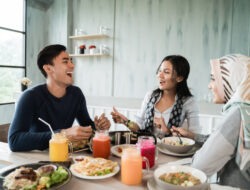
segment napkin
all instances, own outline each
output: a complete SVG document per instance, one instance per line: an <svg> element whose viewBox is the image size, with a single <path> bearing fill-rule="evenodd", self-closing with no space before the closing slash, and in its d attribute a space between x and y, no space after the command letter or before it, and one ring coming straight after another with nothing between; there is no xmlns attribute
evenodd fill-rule
<svg viewBox="0 0 250 190"><path fill-rule="evenodd" d="M178 161L168 162L169 163L159 165L159 167L161 167L167 165L190 165L192 162L192 158L183 158L185 159L176 160Z"/></svg>

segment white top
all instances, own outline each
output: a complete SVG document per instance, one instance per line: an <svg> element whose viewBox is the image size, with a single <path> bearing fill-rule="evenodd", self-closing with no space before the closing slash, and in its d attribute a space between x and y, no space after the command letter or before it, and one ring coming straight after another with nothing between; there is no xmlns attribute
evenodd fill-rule
<svg viewBox="0 0 250 190"><path fill-rule="evenodd" d="M189 97L184 100L184 102L180 120L181 120L179 125L183 127L185 124L185 118L187 122L187 124L186 128L191 131L194 132L196 132L198 127L200 126L199 123L199 118L198 114L199 114L198 106L194 98L195 97ZM148 103L153 92L154 91L151 91L146 94L142 103L141 110L139 114L134 117L136 117L136 121L140 128L141 129L145 129L143 125L144 121L147 104ZM169 121L170 115L170 114L172 110L174 105L162 112L162 113L154 107L154 115L157 117L163 117L166 125L166 127ZM160 100L161 96L160 96L156 102L156 103ZM175 104L177 100L177 95L175 98Z"/></svg>

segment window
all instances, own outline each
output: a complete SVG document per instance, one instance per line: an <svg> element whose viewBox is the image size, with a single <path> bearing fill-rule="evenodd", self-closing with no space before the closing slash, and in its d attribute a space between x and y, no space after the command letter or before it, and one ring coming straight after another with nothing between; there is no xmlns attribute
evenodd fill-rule
<svg viewBox="0 0 250 190"><path fill-rule="evenodd" d="M0 2L0 104L5 103L9 103L14 101L13 96L14 92L20 91L21 86L19 81L26 75L25 58L25 39L26 35L25 26L25 0L5 0Z"/></svg>

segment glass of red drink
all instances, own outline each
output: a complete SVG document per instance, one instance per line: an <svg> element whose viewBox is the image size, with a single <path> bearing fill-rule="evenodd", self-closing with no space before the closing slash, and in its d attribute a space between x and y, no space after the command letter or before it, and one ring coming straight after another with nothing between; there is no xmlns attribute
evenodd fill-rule
<svg viewBox="0 0 250 190"><path fill-rule="evenodd" d="M150 168L154 166L155 165L155 161L157 158L158 153L156 147L154 143L154 138L151 136L140 136L136 145L139 150L140 148L141 156L145 157L149 160L149 164ZM146 167L146 164L144 160L142 164L143 165L143 169L147 168Z"/></svg>
<svg viewBox="0 0 250 190"><path fill-rule="evenodd" d="M99 130L101 131L96 131L95 135L93 139L93 155L95 158L100 157L98 158L103 158L107 159L110 155L110 139L108 131L104 130Z"/></svg>

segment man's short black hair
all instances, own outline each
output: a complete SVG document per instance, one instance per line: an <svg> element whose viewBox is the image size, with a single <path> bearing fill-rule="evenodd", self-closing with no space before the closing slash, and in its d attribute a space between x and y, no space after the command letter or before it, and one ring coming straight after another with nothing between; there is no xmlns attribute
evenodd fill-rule
<svg viewBox="0 0 250 190"><path fill-rule="evenodd" d="M38 66L43 75L47 78L47 74L43 68L44 65L53 65L53 64L52 60L59 55L62 51L66 51L66 47L62 45L58 44L56 44L47 46L42 50L41 50L38 56L37 63Z"/></svg>

